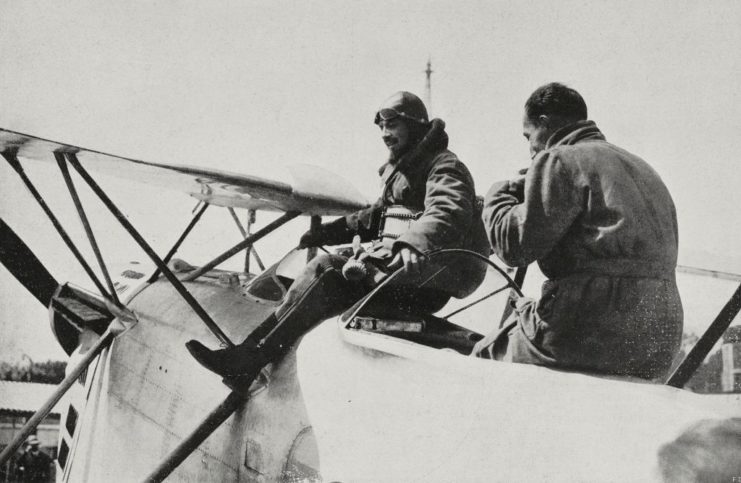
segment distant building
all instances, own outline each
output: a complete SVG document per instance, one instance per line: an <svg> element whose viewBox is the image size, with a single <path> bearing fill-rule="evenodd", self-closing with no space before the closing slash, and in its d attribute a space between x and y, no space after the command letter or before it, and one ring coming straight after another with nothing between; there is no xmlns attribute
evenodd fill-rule
<svg viewBox="0 0 741 483"><path fill-rule="evenodd" d="M721 394L734 393L741 394L741 325L735 325L728 328L723 336L716 344L686 385L684 387L695 392L709 394ZM684 334L681 350L672 367L672 373L686 355L697 342L699 338L693 334Z"/></svg>
<svg viewBox="0 0 741 483"><path fill-rule="evenodd" d="M26 382L0 381L0 450L4 449L20 431L25 423L48 399L56 389L56 385ZM37 427L35 434L40 443L40 449L52 458L56 458L58 436L60 421L60 408L64 407L61 402ZM13 480L13 470L15 461L11 459L0 471L0 483L5 483Z"/></svg>
<svg viewBox="0 0 741 483"><path fill-rule="evenodd" d="M723 392L741 392L741 326L729 327L723 337L721 349L722 357L721 388Z"/></svg>

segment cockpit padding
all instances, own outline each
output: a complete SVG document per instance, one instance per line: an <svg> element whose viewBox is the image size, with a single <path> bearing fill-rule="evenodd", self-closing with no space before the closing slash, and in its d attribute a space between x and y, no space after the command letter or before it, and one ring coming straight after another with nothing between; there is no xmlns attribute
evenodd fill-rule
<svg viewBox="0 0 741 483"><path fill-rule="evenodd" d="M475 344L484 337L483 335L459 326L444 319L429 315L424 317L425 327L423 331L419 332L389 331L385 332L385 334L427 346L439 349L449 348L468 356L472 351Z"/></svg>

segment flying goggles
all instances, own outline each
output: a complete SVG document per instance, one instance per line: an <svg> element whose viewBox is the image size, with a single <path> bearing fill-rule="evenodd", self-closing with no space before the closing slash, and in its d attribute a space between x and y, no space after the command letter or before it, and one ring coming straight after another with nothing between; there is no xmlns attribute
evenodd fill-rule
<svg viewBox="0 0 741 483"><path fill-rule="evenodd" d="M382 121L386 121L394 119L400 117L411 120L418 123L422 124L426 124L428 123L427 119L420 117L415 117L407 114L403 112L398 111L392 108L383 108L376 112L374 123L378 124Z"/></svg>

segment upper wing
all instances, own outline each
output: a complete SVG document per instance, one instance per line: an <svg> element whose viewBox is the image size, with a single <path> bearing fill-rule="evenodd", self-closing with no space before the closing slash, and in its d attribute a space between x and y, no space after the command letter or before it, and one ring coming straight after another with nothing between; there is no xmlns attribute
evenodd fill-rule
<svg viewBox="0 0 741 483"><path fill-rule="evenodd" d="M0 152L16 150L19 158L47 161L54 161L54 152L75 153L81 163L87 170L181 191L206 202L220 206L276 211L297 211L310 215L342 215L365 207L368 203L360 193L341 177L317 167L297 164L289 169L294 178L293 183L273 180L250 175L238 174L214 169L179 165L160 164L116 156L71 145L56 142L0 128Z"/></svg>

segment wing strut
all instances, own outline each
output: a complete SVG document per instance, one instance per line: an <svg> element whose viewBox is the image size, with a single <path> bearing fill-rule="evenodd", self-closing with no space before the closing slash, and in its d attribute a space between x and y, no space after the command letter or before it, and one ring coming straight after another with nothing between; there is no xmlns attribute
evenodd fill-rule
<svg viewBox="0 0 741 483"><path fill-rule="evenodd" d="M102 272L112 298L116 305L122 306L118 298L109 273L101 253L90 224L76 190L64 158L63 154L55 151L54 155L71 196L95 256Z"/></svg>
<svg viewBox="0 0 741 483"><path fill-rule="evenodd" d="M246 397L236 391L232 391L221 404L214 409L187 437L183 439L151 473L145 477L143 481L149 483L158 483L163 481L219 427L246 401ZM288 212L251 236L245 232L246 238L234 247L221 255L208 264L188 275L184 280L193 280L243 249L250 246L256 241L297 216L299 212ZM321 218L317 216L319 223Z"/></svg>
<svg viewBox="0 0 741 483"><path fill-rule="evenodd" d="M137 231L133 226L82 166L74 153L66 153L67 160L86 182L88 185L124 228L146 253L186 302L202 320L209 329L225 347L232 347L234 344L188 291L183 284L172 272L163 261Z"/></svg>
<svg viewBox="0 0 741 483"><path fill-rule="evenodd" d="M708 328L667 381L666 385L681 388L687 383L715 344L727 329L741 309L741 284L737 289L715 319Z"/></svg>
<svg viewBox="0 0 741 483"><path fill-rule="evenodd" d="M241 223L233 207L228 207L228 210L236 224L244 240L251 235L251 226L255 219L255 210L249 208L246 223L246 229ZM250 256L253 255L261 271L265 269L264 265L257 252L254 246L248 246L245 250L245 258L244 273L250 273Z"/></svg>
<svg viewBox="0 0 741 483"><path fill-rule="evenodd" d="M9 149L1 153L14 170L17 172L29 191L39 204L67 246L78 261L98 290L100 294L111 300L111 296L103 286L87 262L77 248L64 229L61 224L52 212L36 188L25 173L17 157L17 149Z"/></svg>
<svg viewBox="0 0 741 483"><path fill-rule="evenodd" d="M0 261L8 270L44 307L48 307L59 284L20 237L0 217Z"/></svg>
<svg viewBox="0 0 741 483"><path fill-rule="evenodd" d="M214 259L210 262L190 273L182 279L185 281L192 281L209 271L224 261L230 258L252 244L270 233L279 227L301 214L301 212L295 211L285 213L280 217L237 244Z"/></svg>
<svg viewBox="0 0 741 483"><path fill-rule="evenodd" d="M118 310L114 308L117 319L112 322L101 336L85 354L78 364L68 372L64 380L60 383L47 401L28 420L10 443L0 454L0 466L3 466L36 428L41 421L47 416L62 397L77 380L80 375L103 350L109 347L115 337L129 328L136 320L132 313L126 308ZM127 320L126 324L122 324L121 320Z"/></svg>
<svg viewBox="0 0 741 483"><path fill-rule="evenodd" d="M164 264L167 265L185 239L186 237L195 226L202 216L210 204L205 202L204 201L202 206L199 210L193 217L188 225L163 260ZM149 278L148 282L153 283L158 278L162 271L158 267L152 276Z"/></svg>
<svg viewBox="0 0 741 483"><path fill-rule="evenodd" d="M265 266L257 252L256 248L253 246L247 249L247 253L245 271L247 274L249 271L249 255L253 255L257 264L261 271L265 271ZM251 235L251 231L252 225L256 220L256 210L250 209L248 212L246 224L246 232L248 236Z"/></svg>
<svg viewBox="0 0 741 483"><path fill-rule="evenodd" d="M193 453L205 439L209 436L229 417L245 402L244 397L236 392L231 392L220 405L215 408L194 430L171 451L168 455L143 481L149 483L159 483L169 476L189 455Z"/></svg>

